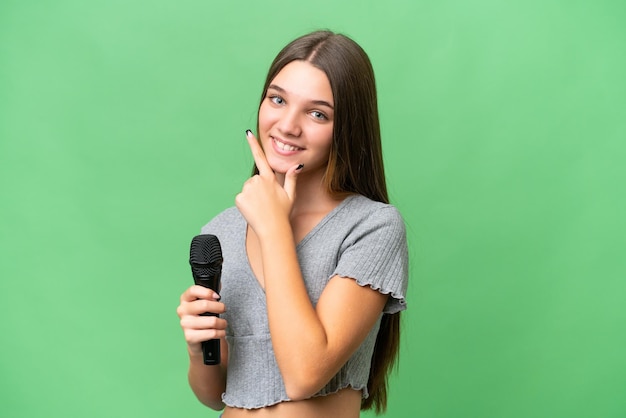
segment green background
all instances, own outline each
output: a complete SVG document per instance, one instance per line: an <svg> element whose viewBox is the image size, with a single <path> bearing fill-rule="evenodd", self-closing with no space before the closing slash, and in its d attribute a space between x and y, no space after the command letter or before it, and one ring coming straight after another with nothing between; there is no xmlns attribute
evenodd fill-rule
<svg viewBox="0 0 626 418"><path fill-rule="evenodd" d="M212 1L184 0L0 1L0 416L6 417L216 417L196 401L186 383L186 350L175 311L180 293L192 282L187 260L190 240L213 215L231 205L252 165L243 130L255 127L256 109L265 73L274 55L290 39L320 27L352 35L370 54L377 76L386 166L392 202L401 209L409 229L411 274L399 372L392 380L388 417L626 417L626 163L626 1L486 1Z"/></svg>

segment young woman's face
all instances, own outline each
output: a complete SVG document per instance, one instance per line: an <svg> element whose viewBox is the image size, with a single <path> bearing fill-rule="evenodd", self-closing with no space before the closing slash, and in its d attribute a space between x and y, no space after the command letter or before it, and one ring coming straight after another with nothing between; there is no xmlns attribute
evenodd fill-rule
<svg viewBox="0 0 626 418"><path fill-rule="evenodd" d="M269 164L276 173L284 173L290 168L299 164L304 164L303 173L324 173L328 161L333 132L334 101L330 83L324 72L304 61L293 61L284 67L271 82L259 110L259 137Z"/></svg>

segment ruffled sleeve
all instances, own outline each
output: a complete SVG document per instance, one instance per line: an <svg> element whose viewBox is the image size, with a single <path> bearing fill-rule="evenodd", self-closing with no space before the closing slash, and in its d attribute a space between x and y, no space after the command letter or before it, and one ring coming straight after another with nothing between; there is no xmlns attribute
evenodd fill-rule
<svg viewBox="0 0 626 418"><path fill-rule="evenodd" d="M346 237L342 245L338 263L333 275L355 279L360 286L368 286L390 296L382 312L389 313L395 313L406 309L405 297L408 284L408 254L405 224L400 214L394 206L384 205L364 215Z"/></svg>

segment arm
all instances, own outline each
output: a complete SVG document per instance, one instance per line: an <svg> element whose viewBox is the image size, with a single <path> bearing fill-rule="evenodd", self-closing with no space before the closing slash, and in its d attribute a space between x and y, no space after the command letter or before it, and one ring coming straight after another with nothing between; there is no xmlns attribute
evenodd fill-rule
<svg viewBox="0 0 626 418"><path fill-rule="evenodd" d="M237 206L258 239L260 245L271 338L276 357L285 385L288 396L293 400L308 398L321 389L338 371L362 342L378 319L389 296L367 287L361 287L355 281L335 277L330 280L315 308L309 299L298 262L289 218L295 194L296 167L291 168L285 175L284 186L279 185L255 137L249 135L248 140L260 174L248 180L236 200Z"/></svg>
<svg viewBox="0 0 626 418"><path fill-rule="evenodd" d="M388 296L367 287L360 287L355 280L335 276L328 283L315 308L309 299L299 267L289 227L280 234L277 229L271 236L260 237L270 331L275 354L289 397L294 400L308 398L320 390L340 369L363 341L380 316Z"/></svg>
<svg viewBox="0 0 626 418"><path fill-rule="evenodd" d="M212 316L200 316L203 312L222 313L226 310L224 304L217 301L219 297L217 293L207 288L199 286L192 286L181 295L180 302L177 311L187 344L188 352L190 361L188 375L189 383L198 400L207 406L215 410L220 410L224 408L221 396L225 389L228 354L228 346L225 339L226 320ZM203 363L203 358L201 342L220 337L221 360L220 365L208 366Z"/></svg>

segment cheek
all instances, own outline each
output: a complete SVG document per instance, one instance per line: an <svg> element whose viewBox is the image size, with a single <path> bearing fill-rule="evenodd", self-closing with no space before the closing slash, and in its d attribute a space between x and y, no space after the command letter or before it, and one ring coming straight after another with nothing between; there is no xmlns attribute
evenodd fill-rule
<svg viewBox="0 0 626 418"><path fill-rule="evenodd" d="M258 122L260 131L263 131L272 125L273 118L272 116L272 112L264 102L259 109L258 116Z"/></svg>
<svg viewBox="0 0 626 418"><path fill-rule="evenodd" d="M332 124L330 127L326 126L324 126L324 128L320 130L319 135L320 140L319 141L319 147L329 151L331 146L333 134Z"/></svg>

